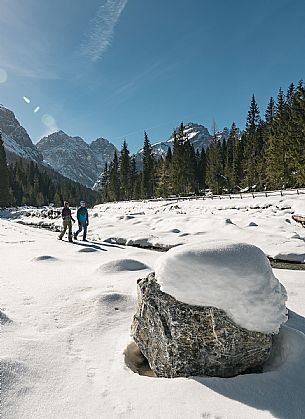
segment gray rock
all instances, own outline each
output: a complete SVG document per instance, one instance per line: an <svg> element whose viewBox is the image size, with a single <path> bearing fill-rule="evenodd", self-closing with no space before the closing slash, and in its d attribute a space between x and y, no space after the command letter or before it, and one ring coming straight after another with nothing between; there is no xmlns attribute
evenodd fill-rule
<svg viewBox="0 0 305 419"><path fill-rule="evenodd" d="M147 359L151 368L158 377L171 377L204 375L224 377L231 377L246 372L259 372L270 354L273 336L253 331L249 331L238 326L229 318L223 310L213 307L192 306L178 301L171 296L161 291L153 273L146 278L138 280L138 303L137 310L132 323L132 335L141 352Z"/></svg>
<svg viewBox="0 0 305 419"><path fill-rule="evenodd" d="M6 152L9 161L15 161L17 157L21 157L26 159L35 161L42 164L43 159L42 155L37 148L33 143L27 132L20 124L16 118L14 113L0 104L0 129L2 132L2 138Z"/></svg>

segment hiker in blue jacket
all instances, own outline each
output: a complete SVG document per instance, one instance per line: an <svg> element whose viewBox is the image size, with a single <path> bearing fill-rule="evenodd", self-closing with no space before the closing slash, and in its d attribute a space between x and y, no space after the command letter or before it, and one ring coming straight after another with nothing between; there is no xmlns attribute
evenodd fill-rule
<svg viewBox="0 0 305 419"><path fill-rule="evenodd" d="M87 231L87 227L89 224L88 211L86 207L86 203L83 201L80 202L80 206L78 209L77 214L77 218L79 227L78 231L74 233L74 239L76 240L79 233L83 230L83 241L87 241L86 238Z"/></svg>

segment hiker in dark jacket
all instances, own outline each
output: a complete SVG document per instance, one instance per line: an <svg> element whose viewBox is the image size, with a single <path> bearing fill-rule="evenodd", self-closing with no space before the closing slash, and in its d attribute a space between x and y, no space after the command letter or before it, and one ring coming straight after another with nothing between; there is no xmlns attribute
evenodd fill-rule
<svg viewBox="0 0 305 419"><path fill-rule="evenodd" d="M63 227L63 229L58 238L61 241L68 227L68 237L70 242L72 242L72 221L75 222L75 221L72 216L71 211L70 207L69 209L69 204L66 200L64 203L64 207L62 211Z"/></svg>
<svg viewBox="0 0 305 419"><path fill-rule="evenodd" d="M74 233L74 239L77 240L77 237L79 233L83 230L83 241L87 241L86 238L87 231L87 227L89 224L88 211L86 207L86 203L83 201L81 201L80 204L80 208L78 208L77 214L77 218L79 227L78 231Z"/></svg>

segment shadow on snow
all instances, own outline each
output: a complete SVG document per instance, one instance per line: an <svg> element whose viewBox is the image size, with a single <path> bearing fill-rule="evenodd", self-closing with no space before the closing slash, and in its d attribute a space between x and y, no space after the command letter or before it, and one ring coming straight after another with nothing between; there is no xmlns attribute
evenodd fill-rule
<svg viewBox="0 0 305 419"><path fill-rule="evenodd" d="M242 375L231 378L201 377L193 377L192 379L218 393L228 398L264 411L269 411L273 416L283 419L300 418L305 418L305 400L304 396L305 380L305 318L290 310L289 311L289 319L285 325L283 325L279 334L274 340L273 351L264 368L264 372L260 374L254 374Z"/></svg>

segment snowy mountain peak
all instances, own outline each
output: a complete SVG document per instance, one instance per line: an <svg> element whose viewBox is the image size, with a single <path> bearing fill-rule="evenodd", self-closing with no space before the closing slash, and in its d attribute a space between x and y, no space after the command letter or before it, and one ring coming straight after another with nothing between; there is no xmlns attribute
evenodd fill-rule
<svg viewBox="0 0 305 419"><path fill-rule="evenodd" d="M191 144L193 144L195 149L201 151L202 148L207 148L211 141L212 137L209 132L207 128L202 125L193 122L189 122L184 125L184 132L187 136ZM168 140L164 142L159 142L152 144L152 152L156 159L163 158L167 155L168 149L173 147L174 139L173 133ZM142 166L143 149L141 149L135 155L135 159L138 167L141 171ZM180 128L180 125L173 131L178 132Z"/></svg>
<svg viewBox="0 0 305 419"><path fill-rule="evenodd" d="M210 144L211 140L211 136L207 128L202 125L195 123L191 122L189 122L184 125L184 132L189 140L194 146L195 150L199 150L200 151L203 147L205 148ZM173 134L168 141L169 143L173 143L174 139ZM179 132L180 126L175 129L175 132Z"/></svg>
<svg viewBox="0 0 305 419"><path fill-rule="evenodd" d="M115 151L118 152L118 151L114 145L106 139L101 137L95 140L89 145L97 160L97 164L100 172L102 172L104 169L106 163L110 163L113 158Z"/></svg>
<svg viewBox="0 0 305 419"><path fill-rule="evenodd" d="M73 137L60 130L43 138L38 142L37 146L43 155L44 161L57 171L65 176L92 188L104 167L106 162L108 163L112 160L114 152L116 149L114 145L104 138L100 138L89 144L84 141L80 136Z"/></svg>
<svg viewBox="0 0 305 419"><path fill-rule="evenodd" d="M30 137L25 129L21 126L19 122L16 118L14 112L13 112L2 105L0 105L0 129L2 132L2 137L8 158L20 157L38 162L42 162L43 158L41 154L33 143Z"/></svg>

